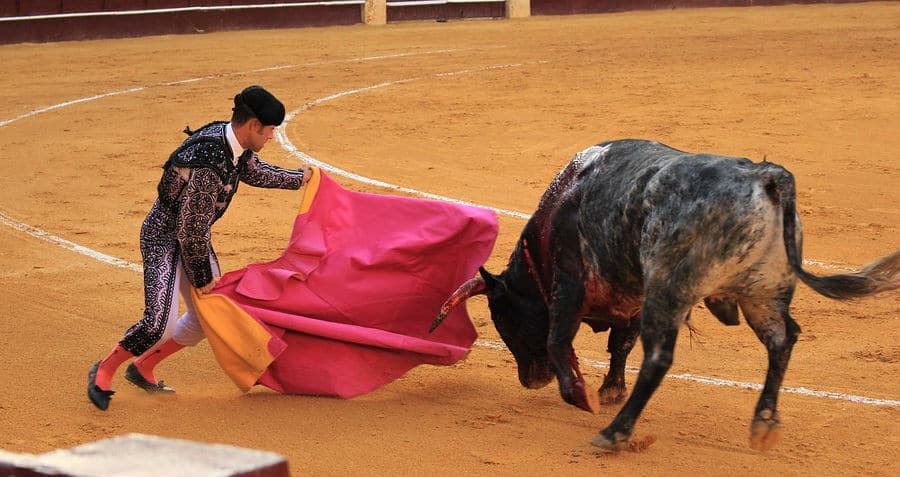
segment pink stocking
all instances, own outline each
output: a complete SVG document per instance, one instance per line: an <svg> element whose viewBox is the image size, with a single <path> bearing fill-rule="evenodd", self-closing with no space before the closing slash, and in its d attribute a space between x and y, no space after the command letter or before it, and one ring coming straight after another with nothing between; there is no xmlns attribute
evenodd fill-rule
<svg viewBox="0 0 900 477"><path fill-rule="evenodd" d="M164 359L185 347L184 345L179 344L173 339L169 339L157 348L146 353L137 358L133 363L143 377L148 381L155 384L157 381L154 374L154 368Z"/></svg>
<svg viewBox="0 0 900 477"><path fill-rule="evenodd" d="M121 345L117 345L110 353L107 357L102 360L99 366L96 374L95 383L100 389L106 390L110 390L112 378L121 364L134 356L131 353L124 349Z"/></svg>

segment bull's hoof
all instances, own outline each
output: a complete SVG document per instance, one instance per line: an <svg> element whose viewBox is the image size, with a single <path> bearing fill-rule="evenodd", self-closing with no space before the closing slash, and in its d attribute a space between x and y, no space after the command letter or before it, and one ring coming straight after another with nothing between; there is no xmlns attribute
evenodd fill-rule
<svg viewBox="0 0 900 477"><path fill-rule="evenodd" d="M592 440L592 445L600 448L601 452L612 453L623 451L637 453L646 451L650 446L656 442L656 437L651 435L636 439L624 437L620 434L616 434L614 439L604 436L602 432Z"/></svg>
<svg viewBox="0 0 900 477"><path fill-rule="evenodd" d="M599 402L599 396L593 392L588 392L585 383L582 381L576 381L573 386L571 400L563 399L579 408L588 412L595 414L599 412L600 405Z"/></svg>
<svg viewBox="0 0 900 477"><path fill-rule="evenodd" d="M762 451L770 449L777 443L780 438L781 433L780 424L777 413L774 413L770 410L764 408L755 418L751 426L750 447L755 450Z"/></svg>
<svg viewBox="0 0 900 477"><path fill-rule="evenodd" d="M624 387L610 388L603 388L602 386L598 392L599 396L599 401L601 405L612 405L621 403L627 396L627 391Z"/></svg>
<svg viewBox="0 0 900 477"><path fill-rule="evenodd" d="M592 440L591 444L597 447L604 452L613 453L621 451L626 449L628 444L628 437L620 433L616 433L611 437L607 437L602 431Z"/></svg>

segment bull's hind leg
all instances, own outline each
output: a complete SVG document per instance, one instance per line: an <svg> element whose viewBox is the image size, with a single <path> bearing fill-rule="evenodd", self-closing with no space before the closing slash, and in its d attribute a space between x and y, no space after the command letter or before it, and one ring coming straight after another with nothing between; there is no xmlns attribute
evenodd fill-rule
<svg viewBox="0 0 900 477"><path fill-rule="evenodd" d="M598 392L601 404L615 404L624 400L627 395L627 390L624 377L627 358L633 348L640 333L640 318L636 316L630 319L627 328L611 328L608 340L608 351L610 355L610 363L609 370Z"/></svg>
<svg viewBox="0 0 900 477"><path fill-rule="evenodd" d="M669 291L660 286L654 287L647 286L648 292L645 296L641 317L640 333L644 354L638 377L631 395L610 425L601 431L593 440L593 444L607 451L618 451L626 446L636 422L642 411L668 371L673 361L674 350L679 328L690 310L691 304L688 300L670 295Z"/></svg>
<svg viewBox="0 0 900 477"><path fill-rule="evenodd" d="M768 351L768 369L763 390L756 407L751 427L750 447L757 450L765 450L772 447L780 438L780 425L777 407L778 395L794 345L800 333L800 327L791 317L788 310L793 290L793 285L778 297L767 302L756 299L741 300L740 305L748 323Z"/></svg>

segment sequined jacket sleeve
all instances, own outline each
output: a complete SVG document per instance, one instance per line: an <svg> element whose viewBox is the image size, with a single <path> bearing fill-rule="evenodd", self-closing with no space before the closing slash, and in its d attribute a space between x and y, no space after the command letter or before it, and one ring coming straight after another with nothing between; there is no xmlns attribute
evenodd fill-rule
<svg viewBox="0 0 900 477"><path fill-rule="evenodd" d="M287 189L296 190L301 187L303 176L303 170L287 169L273 165L261 160L256 154L251 154L241 170L240 179L244 182L255 187Z"/></svg>
<svg viewBox="0 0 900 477"><path fill-rule="evenodd" d="M215 219L217 195L223 187L221 179L212 168L192 168L188 181L181 195L179 203L179 213L176 234L180 246L185 273L194 287L201 288L214 280L210 259L211 249L211 226Z"/></svg>

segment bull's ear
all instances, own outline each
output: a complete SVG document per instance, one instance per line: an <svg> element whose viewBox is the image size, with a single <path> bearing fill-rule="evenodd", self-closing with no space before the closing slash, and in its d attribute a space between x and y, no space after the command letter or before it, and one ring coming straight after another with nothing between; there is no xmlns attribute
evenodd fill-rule
<svg viewBox="0 0 900 477"><path fill-rule="evenodd" d="M502 284L500 277L491 274L483 266L478 268L479 273L485 282L488 291L494 290L498 285L498 284Z"/></svg>

